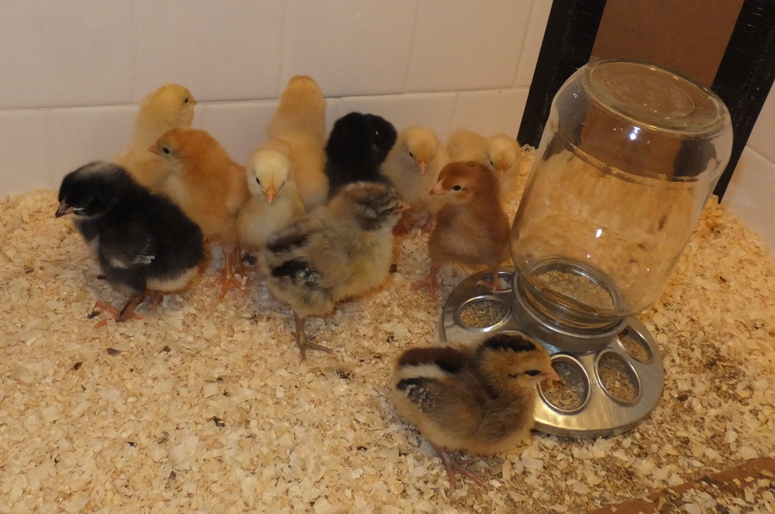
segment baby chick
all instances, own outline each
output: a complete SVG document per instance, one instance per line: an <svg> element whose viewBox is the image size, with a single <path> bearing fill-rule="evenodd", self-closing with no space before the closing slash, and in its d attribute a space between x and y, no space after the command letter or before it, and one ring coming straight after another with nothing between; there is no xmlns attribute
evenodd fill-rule
<svg viewBox="0 0 775 514"><path fill-rule="evenodd" d="M147 292L154 292L154 309L164 293L182 290L196 275L204 254L202 233L199 227L165 196L154 194L135 182L124 169L113 164L97 161L86 165L66 175L59 190L59 206L55 217L74 214L76 228L96 251L102 271L111 285L130 294L130 299L120 311L100 301L98 305L112 312L118 322L139 317L133 312Z"/></svg>
<svg viewBox="0 0 775 514"><path fill-rule="evenodd" d="M498 134L489 138L487 148L489 164L493 169L499 182L500 196L501 200L506 203L512 199L518 175L521 156L521 149L519 144L516 139L505 134Z"/></svg>
<svg viewBox="0 0 775 514"><path fill-rule="evenodd" d="M245 169L233 161L223 147L204 130L178 127L165 132L149 150L159 155L169 171L169 175L162 184L161 190L175 201L201 228L205 236L215 239L223 250L225 264L222 278L218 282L222 285L221 300L231 287L241 288L241 282L235 278L233 271L236 266L234 256L238 254L239 236L237 218L240 210L250 197Z"/></svg>
<svg viewBox="0 0 775 514"><path fill-rule="evenodd" d="M559 380L547 352L540 343L516 332L497 334L486 339L474 348L435 347L410 349L399 357L394 368L392 399L397 412L416 427L435 449L448 473L451 488L456 487L456 472L460 472L480 485L485 484L482 479L456 461L448 452L462 451L480 455L489 455L509 450L528 437L534 422L534 412L537 393L536 384L543 379Z"/></svg>
<svg viewBox="0 0 775 514"><path fill-rule="evenodd" d="M445 205L439 210L435 227L429 239L429 249L431 264L428 276L414 287L426 288L435 296L438 288L436 273L439 266L450 261L470 266L485 265L492 273L492 281L479 283L495 291L501 288L497 267L508 259L509 223L498 197L498 184L492 172L485 166L475 162L451 162L440 172L438 184L430 191L430 195L441 195L446 201Z"/></svg>
<svg viewBox="0 0 775 514"><path fill-rule="evenodd" d="M298 75L290 79L281 97L278 108L267 127L268 138L287 144L295 181L307 212L326 202L328 196L328 180L324 172L326 134L325 125L326 101L322 91L314 79L305 75Z"/></svg>
<svg viewBox="0 0 775 514"><path fill-rule="evenodd" d="M444 203L438 197L427 194L437 182L440 170L448 163L449 159L445 148L431 129L420 126L413 126L401 132L381 168L384 173L411 208L397 228L398 233L405 233L415 220L425 216L424 231L431 227L433 216Z"/></svg>
<svg viewBox="0 0 775 514"><path fill-rule="evenodd" d="M396 142L397 134L392 124L380 116L351 112L336 121L329 136L325 149L327 159L325 167L325 173L329 181L329 198L333 197L347 184L360 181L365 181L389 183L388 179L380 171L380 167Z"/></svg>
<svg viewBox="0 0 775 514"><path fill-rule="evenodd" d="M251 198L240 211L237 223L242 248L258 250L279 230L287 226L305 214L305 209L293 178L291 161L288 155L286 145L271 141L263 145L251 155L247 168L248 184L251 194Z"/></svg>
<svg viewBox="0 0 775 514"><path fill-rule="evenodd" d="M132 140L129 148L114 158L113 163L126 168L137 182L154 192L158 191L166 173L166 168L158 157L148 152L148 147L156 142L161 135L168 130L177 126L188 127L192 124L194 117L194 107L197 103L190 91L179 84L166 84L147 95L141 102L134 126Z"/></svg>
<svg viewBox="0 0 775 514"><path fill-rule="evenodd" d="M327 205L315 210L312 214L288 227L267 243L259 258L268 289L275 298L289 305L293 311L296 327L296 343L300 349L302 362L306 357L306 348L329 351L326 347L310 343L305 334L304 325L306 316L325 316L332 313L337 303L345 299L361 295L383 283L388 275L393 249L393 228L406 206L393 188L385 184L369 182L360 182L345 186Z"/></svg>
<svg viewBox="0 0 775 514"><path fill-rule="evenodd" d="M477 133L467 129L457 129L451 136L447 145L447 151L450 158L450 162L458 162L475 161L487 165L489 161L487 150L488 144L487 138Z"/></svg>

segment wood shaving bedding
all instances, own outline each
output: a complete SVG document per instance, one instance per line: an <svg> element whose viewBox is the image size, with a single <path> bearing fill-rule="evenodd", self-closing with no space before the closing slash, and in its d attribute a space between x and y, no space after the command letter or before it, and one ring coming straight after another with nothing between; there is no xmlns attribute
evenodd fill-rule
<svg viewBox="0 0 775 514"><path fill-rule="evenodd" d="M241 292L231 291L220 304L213 282L223 261L215 249L203 277L184 293L167 296L154 314L146 304L137 310L145 319L95 328L105 314L91 315L97 298L118 305L126 299L99 278L99 269L69 220L55 219L56 195L51 191L36 191L0 201L0 448L0 513L35 512L230 513L234 512L389 513L416 512L581 512L638 497L719 471L752 458L775 456L775 313L775 262L758 236L711 200L659 303L640 316L658 341L666 371L665 393L653 413L640 426L620 436L590 440L574 440L537 433L529 444L493 458L462 457L461 461L489 480L490 488L482 489L464 479L455 491L449 489L446 473L426 441L396 416L387 398L393 359L410 346L437 344L442 303L410 289L428 271L427 238L415 231L400 242L396 271L385 286L363 299L342 304L329 319L309 319L307 332L316 342L335 349L334 355L312 354L303 366L294 345L290 311L272 299L258 276ZM447 266L440 271L443 296L473 271ZM772 503L770 486L748 488L763 513ZM520 188L530 165L525 159Z"/></svg>

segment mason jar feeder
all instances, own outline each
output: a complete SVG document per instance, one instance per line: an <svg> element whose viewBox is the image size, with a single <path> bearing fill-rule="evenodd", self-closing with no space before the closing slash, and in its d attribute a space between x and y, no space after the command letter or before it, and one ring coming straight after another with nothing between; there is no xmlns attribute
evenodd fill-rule
<svg viewBox="0 0 775 514"><path fill-rule="evenodd" d="M625 60L605 60L587 64L575 72L557 92L512 228L510 245L515 270L501 273L513 288L494 294L476 285L482 274L467 279L451 292L443 311L443 336L450 341L473 341L490 331L519 330L541 340L550 351L561 382L540 385L542 403L536 412L536 429L564 436L590 437L620 433L638 424L656 405L663 389L664 375L660 353L649 331L635 316L657 302L732 151L732 130L728 109L712 91L681 75L655 65ZM490 302L502 316L492 324L469 326L459 315L479 302Z"/></svg>

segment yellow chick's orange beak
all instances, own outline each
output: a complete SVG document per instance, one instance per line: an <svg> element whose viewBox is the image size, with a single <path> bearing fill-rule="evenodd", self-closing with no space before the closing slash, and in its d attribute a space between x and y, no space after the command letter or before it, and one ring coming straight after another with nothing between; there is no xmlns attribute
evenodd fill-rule
<svg viewBox="0 0 775 514"><path fill-rule="evenodd" d="M560 377L559 376L554 369L555 368L551 368L551 371L543 374L543 380L549 380L557 382L557 381L561 381Z"/></svg>
<svg viewBox="0 0 775 514"><path fill-rule="evenodd" d="M419 170L422 176L424 174L426 170L427 164L424 160L419 162L418 163Z"/></svg>
<svg viewBox="0 0 775 514"><path fill-rule="evenodd" d="M64 201L61 201L57 210L54 217L58 218L69 214L73 212L73 208L70 206L63 200Z"/></svg>
<svg viewBox="0 0 775 514"><path fill-rule="evenodd" d="M160 152L159 148L155 145L151 145L148 149L148 151L157 155L160 155Z"/></svg>
<svg viewBox="0 0 775 514"><path fill-rule="evenodd" d="M271 205L276 195L276 191L274 187L270 186L264 190L264 194L267 200Z"/></svg>

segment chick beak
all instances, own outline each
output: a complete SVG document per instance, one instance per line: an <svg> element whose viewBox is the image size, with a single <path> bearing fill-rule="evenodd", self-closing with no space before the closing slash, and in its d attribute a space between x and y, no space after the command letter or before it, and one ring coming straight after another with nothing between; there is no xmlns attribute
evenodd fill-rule
<svg viewBox="0 0 775 514"><path fill-rule="evenodd" d="M192 106L196 106L198 103L192 96L189 101L189 104Z"/></svg>
<svg viewBox="0 0 775 514"><path fill-rule="evenodd" d="M404 212L410 209L410 204L405 201L401 200L397 207L397 211L400 213Z"/></svg>
<svg viewBox="0 0 775 514"><path fill-rule="evenodd" d="M419 170L421 175L424 175L425 171L426 171L427 163L423 160L418 163Z"/></svg>
<svg viewBox="0 0 775 514"><path fill-rule="evenodd" d="M271 205L276 195L276 191L274 187L270 186L270 187L266 188L264 192L264 194L267 200Z"/></svg>
<svg viewBox="0 0 775 514"><path fill-rule="evenodd" d="M543 374L543 380L549 380L557 382L561 380L559 376L556 372L553 367L552 367L550 372L547 372Z"/></svg>
<svg viewBox="0 0 775 514"><path fill-rule="evenodd" d="M63 200L64 201L61 201L57 210L54 217L58 218L69 214L73 212L73 208L69 205Z"/></svg>
<svg viewBox="0 0 775 514"><path fill-rule="evenodd" d="M432 195L437 195L442 194L443 191L442 188L441 184L439 183L431 190L429 194Z"/></svg>
<svg viewBox="0 0 775 514"><path fill-rule="evenodd" d="M160 155L160 152L159 148L155 145L151 145L148 149L148 151L157 155Z"/></svg>

